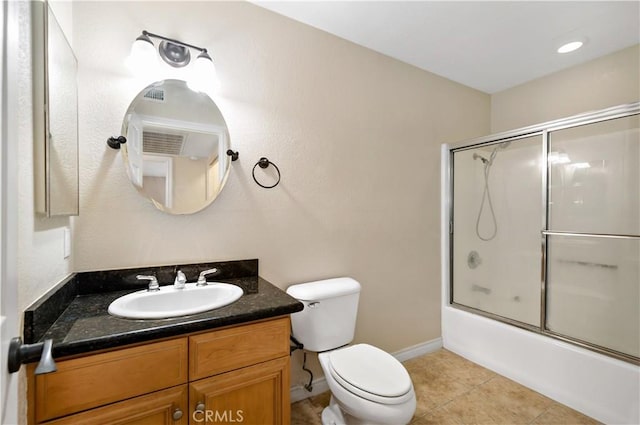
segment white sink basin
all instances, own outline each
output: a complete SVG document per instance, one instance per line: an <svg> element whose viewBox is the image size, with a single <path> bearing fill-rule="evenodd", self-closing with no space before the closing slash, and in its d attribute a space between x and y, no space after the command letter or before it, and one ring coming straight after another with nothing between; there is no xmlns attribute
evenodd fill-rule
<svg viewBox="0 0 640 425"><path fill-rule="evenodd" d="M150 291L144 290L125 295L115 300L109 305L108 312L115 316L134 319L158 319L176 317L199 313L228 305L236 301L243 295L243 290L239 287L228 283L210 283L206 286L197 287L195 283L186 284L184 289L176 289L173 285L161 286L159 291Z"/></svg>

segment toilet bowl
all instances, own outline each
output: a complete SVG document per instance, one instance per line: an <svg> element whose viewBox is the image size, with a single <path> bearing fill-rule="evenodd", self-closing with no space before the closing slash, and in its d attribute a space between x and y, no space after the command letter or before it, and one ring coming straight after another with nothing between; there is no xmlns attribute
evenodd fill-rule
<svg viewBox="0 0 640 425"><path fill-rule="evenodd" d="M305 350L316 352L332 395L330 405L322 411L322 425L405 425L412 419L416 406L415 392L408 372L398 360L383 350L367 344L348 345L354 337L357 309L361 285L352 278L344 277L293 285L287 289L287 293L302 302L305 306L302 311L291 315L293 336L303 345Z"/></svg>
<svg viewBox="0 0 640 425"><path fill-rule="evenodd" d="M324 409L322 416L322 425L353 425L360 424L393 425L407 424L412 419L416 406L416 397L410 377L401 363L388 353L368 344L359 344L327 352L320 353L318 357L332 394L330 405Z"/></svg>

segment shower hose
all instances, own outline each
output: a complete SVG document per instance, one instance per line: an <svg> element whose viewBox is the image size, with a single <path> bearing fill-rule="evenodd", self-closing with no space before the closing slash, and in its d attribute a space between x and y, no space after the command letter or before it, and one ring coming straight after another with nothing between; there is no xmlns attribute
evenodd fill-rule
<svg viewBox="0 0 640 425"><path fill-rule="evenodd" d="M484 188L481 202L476 221L476 233L479 238L484 241L489 241L495 238L498 228L496 217L492 202L489 184L489 177L492 164L497 152L498 148L495 148L492 152L489 160L484 159L478 155L479 158L482 159L484 168ZM480 222L485 205L488 204L489 209L493 225L493 230L490 235L485 237L480 234Z"/></svg>

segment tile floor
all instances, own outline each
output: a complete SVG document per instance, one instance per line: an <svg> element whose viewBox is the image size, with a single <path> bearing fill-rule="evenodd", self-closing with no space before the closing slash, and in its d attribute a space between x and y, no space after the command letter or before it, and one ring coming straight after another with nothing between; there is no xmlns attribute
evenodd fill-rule
<svg viewBox="0 0 640 425"><path fill-rule="evenodd" d="M404 363L411 376L417 396L417 408L411 425L444 424L537 424L590 425L598 422L542 395L446 350L443 349L408 361ZM330 394L326 393L292 404L292 425L321 425L320 415L322 410L329 402Z"/></svg>

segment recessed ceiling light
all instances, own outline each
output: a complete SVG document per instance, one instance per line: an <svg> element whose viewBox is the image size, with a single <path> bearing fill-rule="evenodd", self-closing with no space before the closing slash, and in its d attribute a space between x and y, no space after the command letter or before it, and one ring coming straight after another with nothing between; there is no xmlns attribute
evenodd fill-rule
<svg viewBox="0 0 640 425"><path fill-rule="evenodd" d="M557 52L562 54L572 52L582 47L584 43L581 41L573 41L560 46L557 50Z"/></svg>

